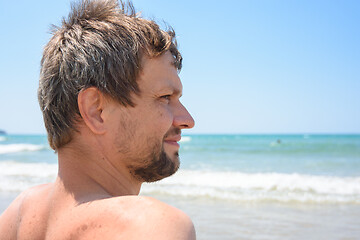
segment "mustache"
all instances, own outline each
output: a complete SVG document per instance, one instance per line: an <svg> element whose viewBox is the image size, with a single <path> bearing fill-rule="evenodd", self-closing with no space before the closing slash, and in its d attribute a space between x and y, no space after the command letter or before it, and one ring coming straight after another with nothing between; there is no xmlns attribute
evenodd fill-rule
<svg viewBox="0 0 360 240"><path fill-rule="evenodd" d="M172 128L165 134L164 139L170 136L179 135L181 135L181 129L179 128Z"/></svg>

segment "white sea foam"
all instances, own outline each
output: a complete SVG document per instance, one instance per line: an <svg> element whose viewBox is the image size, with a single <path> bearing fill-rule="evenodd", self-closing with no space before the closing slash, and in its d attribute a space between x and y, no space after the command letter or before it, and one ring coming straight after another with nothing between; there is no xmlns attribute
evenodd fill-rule
<svg viewBox="0 0 360 240"><path fill-rule="evenodd" d="M227 200L259 202L264 201L289 202L316 203L343 203L360 204L360 177L335 177L317 176L293 174L267 173L252 174L236 172L210 172L183 170L173 177L165 179L157 183L143 185L143 193L157 193L190 197L202 197Z"/></svg>
<svg viewBox="0 0 360 240"><path fill-rule="evenodd" d="M182 136L181 140L179 141L182 142L190 142L191 141L191 137L187 136Z"/></svg>
<svg viewBox="0 0 360 240"><path fill-rule="evenodd" d="M53 181L57 174L57 164L39 163L22 163L11 161L2 161L0 164L0 191L5 192L22 191L32 186Z"/></svg>
<svg viewBox="0 0 360 240"><path fill-rule="evenodd" d="M0 145L0 154L15 153L19 152L32 151L37 151L47 148L43 145L27 144L2 144L4 145Z"/></svg>
<svg viewBox="0 0 360 240"><path fill-rule="evenodd" d="M337 177L274 173L257 173L223 172L192 170L180 170L177 174L156 183L144 184L142 190L142 194L161 194L197 198L209 198L222 201L226 200L242 202L265 202L269 201L287 203L305 203L360 204L360 177ZM23 163L12 161L0 161L0 192L22 191L32 186L52 181L56 178L57 172L57 164L43 163Z"/></svg>
<svg viewBox="0 0 360 240"><path fill-rule="evenodd" d="M0 142L5 141L6 141L6 137L2 136L0 136Z"/></svg>

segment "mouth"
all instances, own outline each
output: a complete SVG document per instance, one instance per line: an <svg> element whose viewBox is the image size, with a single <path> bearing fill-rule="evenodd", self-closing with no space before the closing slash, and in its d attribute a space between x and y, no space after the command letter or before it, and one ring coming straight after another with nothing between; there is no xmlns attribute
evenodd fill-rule
<svg viewBox="0 0 360 240"><path fill-rule="evenodd" d="M181 140L181 135L175 135L177 136L169 137L168 137L165 139L164 140L165 143L179 148L180 146L178 142Z"/></svg>

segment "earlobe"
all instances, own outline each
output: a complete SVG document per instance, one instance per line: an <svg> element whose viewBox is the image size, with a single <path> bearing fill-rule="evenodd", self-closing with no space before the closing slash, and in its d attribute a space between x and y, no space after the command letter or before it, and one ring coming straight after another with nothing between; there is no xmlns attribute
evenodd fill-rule
<svg viewBox="0 0 360 240"><path fill-rule="evenodd" d="M86 126L95 134L104 134L105 130L104 122L102 116L104 101L105 100L103 95L96 87L91 87L86 89L81 90L78 96L78 105L81 116Z"/></svg>

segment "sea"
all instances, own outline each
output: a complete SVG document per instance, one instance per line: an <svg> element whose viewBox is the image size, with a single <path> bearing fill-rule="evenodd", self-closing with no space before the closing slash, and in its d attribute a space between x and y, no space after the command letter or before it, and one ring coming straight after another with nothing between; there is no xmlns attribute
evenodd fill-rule
<svg viewBox="0 0 360 240"><path fill-rule="evenodd" d="M319 135L315 134L275 135L217 135L202 134L182 136L180 152L181 168L175 175L157 182L143 184L140 194L157 198L186 212L193 220L197 234L197 239L300 239L360 239L360 135ZM0 213L4 211L11 201L22 191L32 186L54 181L57 173L57 155L48 145L46 135L0 135Z"/></svg>

